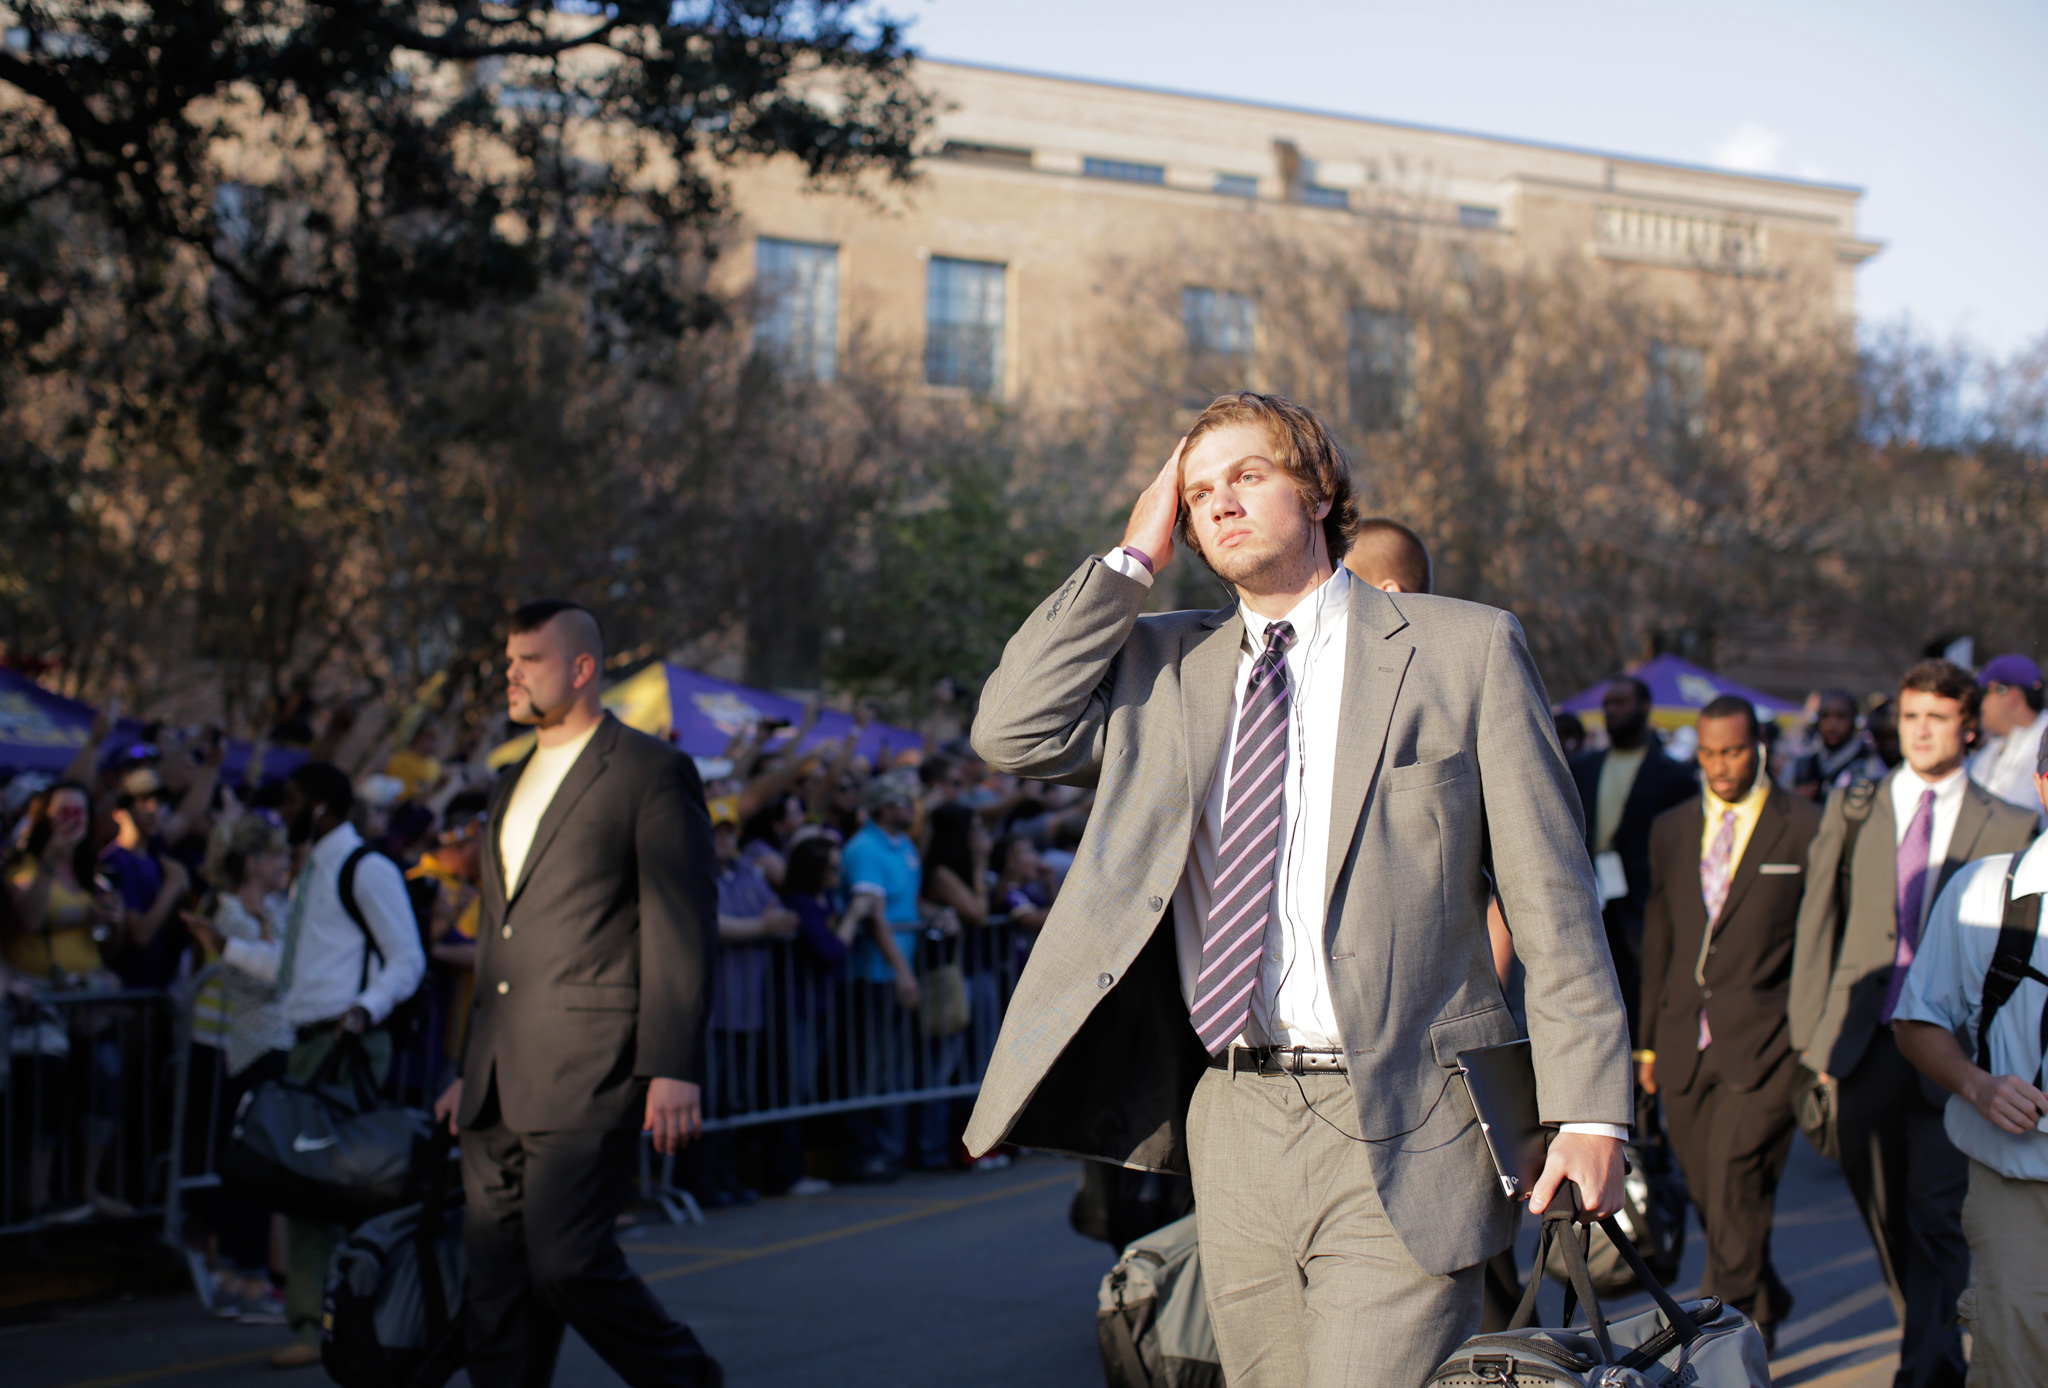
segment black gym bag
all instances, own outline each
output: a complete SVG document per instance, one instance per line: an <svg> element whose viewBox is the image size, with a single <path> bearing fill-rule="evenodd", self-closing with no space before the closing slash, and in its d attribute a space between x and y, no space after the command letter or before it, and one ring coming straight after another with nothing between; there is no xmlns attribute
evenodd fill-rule
<svg viewBox="0 0 2048 1388"><path fill-rule="evenodd" d="M353 1225L420 1197L415 1172L435 1128L429 1112L389 1104L377 1093L361 1038L342 1036L312 1079L267 1081L244 1096L220 1164L222 1179L250 1201L297 1219Z"/></svg>
<svg viewBox="0 0 2048 1388"><path fill-rule="evenodd" d="M451 1169L452 1140L442 1131L427 1152L421 1201L379 1216L356 1229L337 1252L327 1277L322 1325L322 1365L342 1388L440 1388L464 1362L463 1318L466 1272L459 1179Z"/></svg>

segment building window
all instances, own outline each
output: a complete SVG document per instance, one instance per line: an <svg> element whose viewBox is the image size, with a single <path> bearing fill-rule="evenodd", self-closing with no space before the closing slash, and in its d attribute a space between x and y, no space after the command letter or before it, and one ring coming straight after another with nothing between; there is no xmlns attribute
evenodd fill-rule
<svg viewBox="0 0 2048 1388"><path fill-rule="evenodd" d="M1256 199L1258 195L1258 181L1255 176L1234 174L1218 174L1215 179L1213 191L1219 194L1250 199Z"/></svg>
<svg viewBox="0 0 2048 1388"><path fill-rule="evenodd" d="M1165 170L1163 166L1089 157L1084 159L1083 175L1089 177L1159 184L1164 182Z"/></svg>
<svg viewBox="0 0 2048 1388"><path fill-rule="evenodd" d="M1348 210L1350 205L1348 190L1312 184L1306 184L1300 189L1301 201L1308 205Z"/></svg>
<svg viewBox="0 0 2048 1388"><path fill-rule="evenodd" d="M1704 354L1697 348L1660 341L1651 343L1649 353L1649 383L1645 407L1653 451L1675 461L1695 456L1706 431Z"/></svg>
<svg viewBox="0 0 2048 1388"><path fill-rule="evenodd" d="M925 373L928 384L963 387L982 396L1000 394L1004 373L1003 345L1005 304L1005 265L933 256L929 263Z"/></svg>
<svg viewBox="0 0 2048 1388"><path fill-rule="evenodd" d="M1357 428L1368 431L1397 429L1406 422L1411 402L1410 379L1411 328L1407 318L1399 313L1363 307L1353 309L1349 317L1347 368L1352 419Z"/></svg>
<svg viewBox="0 0 2048 1388"><path fill-rule="evenodd" d="M1499 210L1494 207L1474 205L1459 205L1457 214L1458 224L1464 228L1478 230L1497 230L1499 225Z"/></svg>
<svg viewBox="0 0 2048 1388"><path fill-rule="evenodd" d="M948 140L941 148L940 157L971 162L989 163L1027 169L1033 166L1033 151L1028 148L992 145L980 143Z"/></svg>
<svg viewBox="0 0 2048 1388"><path fill-rule="evenodd" d="M793 375L829 382L837 373L838 247L762 237L756 241L756 292L755 347Z"/></svg>
<svg viewBox="0 0 2048 1388"><path fill-rule="evenodd" d="M1202 287L1188 287L1183 289L1182 304L1194 383L1201 391L1241 386L1254 358L1256 319L1253 301L1245 294Z"/></svg>

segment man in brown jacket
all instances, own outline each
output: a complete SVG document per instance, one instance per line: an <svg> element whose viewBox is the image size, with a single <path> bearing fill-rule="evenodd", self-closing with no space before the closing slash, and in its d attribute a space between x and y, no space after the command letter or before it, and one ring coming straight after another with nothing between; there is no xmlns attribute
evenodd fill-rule
<svg viewBox="0 0 2048 1388"><path fill-rule="evenodd" d="M1645 916L1641 1013L1645 1049L1636 1054L1642 1088L1662 1098L1667 1129L1703 1224L1709 1249L1701 1293L1717 1296L1751 1316L1770 1341L1793 1300L1770 1262L1770 1236L1775 1194L1794 1134L1789 1095L1796 1070L1788 1033L1787 1007L1794 941L1808 849L1821 820L1820 807L1773 785L1762 770L1761 730L1752 704L1726 695L1706 705L1697 720L1703 793L1655 819L1650 834L1651 889Z"/></svg>
<svg viewBox="0 0 2048 1388"><path fill-rule="evenodd" d="M1811 850L1798 928L1790 1002L1791 1041L1806 1068L1838 1087L1837 1123L1845 1173L1871 1234L1903 1328L1898 1386L1932 1388L1963 1384L1964 1364L1955 1304L1968 1279L1969 1256L1960 1221L1969 1168L1942 1129L1945 1093L1921 1076L1899 1051L1889 1025L1930 908L1952 876L1973 858L2022 850L2034 836L2035 816L1969 782L1963 760L1977 724L1980 690L1971 673L1945 660L1927 660L1907 672L1897 704L1904 763L1877 785L1861 782L1831 795Z"/></svg>

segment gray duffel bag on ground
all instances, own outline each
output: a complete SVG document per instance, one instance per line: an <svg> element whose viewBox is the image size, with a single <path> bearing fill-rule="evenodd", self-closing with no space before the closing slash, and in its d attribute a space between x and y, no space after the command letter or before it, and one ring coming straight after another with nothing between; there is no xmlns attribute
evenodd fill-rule
<svg viewBox="0 0 2048 1388"><path fill-rule="evenodd" d="M1428 1381L1427 1388L1498 1388L1502 1385L1595 1385L1612 1388L1770 1388L1768 1357L1761 1334L1746 1316L1711 1297L1679 1303L1663 1288L1612 1216L1598 1224L1658 1305L1642 1313L1609 1323L1600 1308L1581 1240L1573 1224L1578 1212L1575 1188L1566 1186L1566 1199L1554 1203L1543 1218L1535 1262L1524 1297L1507 1331L1477 1336L1463 1344ZM1589 1324L1584 1330L1540 1328L1535 1325L1537 1294L1553 1243L1562 1250L1568 1274L1563 1319L1568 1326L1577 1301L1584 1303Z"/></svg>
<svg viewBox="0 0 2048 1388"><path fill-rule="evenodd" d="M1100 1285L1097 1335L1108 1388L1223 1388L1224 1379L1205 1303L1194 1213L1132 1241Z"/></svg>

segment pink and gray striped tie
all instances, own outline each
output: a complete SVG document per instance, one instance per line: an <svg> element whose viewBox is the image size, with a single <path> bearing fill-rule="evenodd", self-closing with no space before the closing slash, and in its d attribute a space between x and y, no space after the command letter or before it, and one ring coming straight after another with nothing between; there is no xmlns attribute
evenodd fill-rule
<svg viewBox="0 0 2048 1388"><path fill-rule="evenodd" d="M1284 655L1295 637L1291 624L1282 621L1267 628L1267 647L1254 666L1240 709L1217 864L1191 1018L1202 1045L1214 1055L1245 1029L1275 888L1274 866L1280 849L1290 696Z"/></svg>

